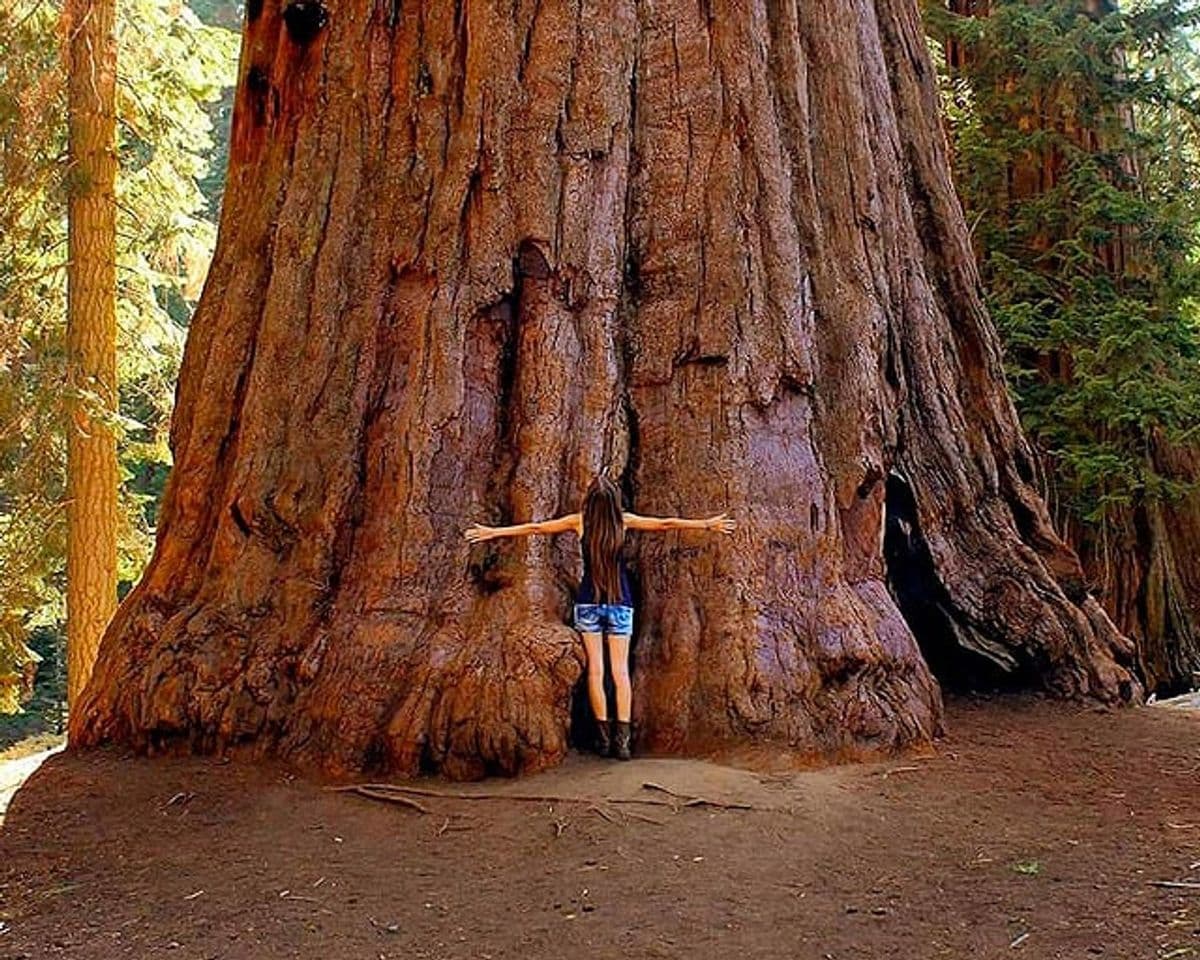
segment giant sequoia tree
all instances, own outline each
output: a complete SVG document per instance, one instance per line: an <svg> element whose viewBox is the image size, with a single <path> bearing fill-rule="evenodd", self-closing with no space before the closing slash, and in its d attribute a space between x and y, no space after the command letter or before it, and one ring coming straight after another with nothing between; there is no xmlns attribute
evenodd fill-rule
<svg viewBox="0 0 1200 960"><path fill-rule="evenodd" d="M572 509L596 469L620 475L632 509L649 514L729 506L739 533L715 548L675 534L634 544L640 611L634 676L642 746L673 753L755 738L823 754L877 750L928 737L939 727L940 695L917 641L948 676L987 664L1058 693L1115 701L1137 697L1126 643L1084 588L1079 562L1052 530L1007 393L939 130L935 87L914 0L768 0L766 4L603 2L248 3L228 184L216 259L189 336L173 429L175 459L152 564L111 625L86 701L73 718L74 740L209 749L243 743L335 770L427 768L460 777L536 769L562 757L582 654L566 623L578 549L564 539L466 545L463 521L539 517Z"/></svg>

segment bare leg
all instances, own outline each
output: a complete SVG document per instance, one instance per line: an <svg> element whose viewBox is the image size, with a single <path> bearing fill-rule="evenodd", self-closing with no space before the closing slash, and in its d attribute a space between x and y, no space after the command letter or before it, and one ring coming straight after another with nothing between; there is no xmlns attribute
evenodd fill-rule
<svg viewBox="0 0 1200 960"><path fill-rule="evenodd" d="M588 667L588 687L589 699L594 717L599 722L605 722L607 718L607 705L604 687L604 653L602 636L598 633L581 633L585 647Z"/></svg>
<svg viewBox="0 0 1200 960"><path fill-rule="evenodd" d="M628 723L631 719L631 702L632 698L628 659L629 661L630 635L610 635L607 639L616 693L616 709L618 721Z"/></svg>

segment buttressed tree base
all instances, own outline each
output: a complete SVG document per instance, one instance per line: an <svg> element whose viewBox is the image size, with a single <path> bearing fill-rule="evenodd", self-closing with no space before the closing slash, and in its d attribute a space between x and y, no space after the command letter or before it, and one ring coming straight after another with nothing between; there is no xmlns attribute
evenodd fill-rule
<svg viewBox="0 0 1200 960"><path fill-rule="evenodd" d="M188 340L172 433L175 458L152 563L113 621L71 735L77 745L116 740L147 748L225 749L238 744L336 772L433 770L455 778L535 771L563 758L583 652L567 620L580 561L573 537L467 545L463 525L547 517L575 509L591 475L605 467L622 480L630 509L649 515L725 507L740 523L735 537L701 547L684 533L632 542L636 582L635 715L642 749L679 754L755 740L820 755L872 753L933 737L941 722L935 662L948 680L981 664L1052 693L1116 702L1139 697L1128 645L1086 590L1078 559L1053 532L1006 388L939 128L934 81L915 0L770 0L760 5L684 0L261 3L249 2L219 247Z"/></svg>

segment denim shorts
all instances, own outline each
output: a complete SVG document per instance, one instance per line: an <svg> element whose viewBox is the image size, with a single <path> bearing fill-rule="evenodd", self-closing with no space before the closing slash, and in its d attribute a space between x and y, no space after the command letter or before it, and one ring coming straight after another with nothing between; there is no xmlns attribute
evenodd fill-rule
<svg viewBox="0 0 1200 960"><path fill-rule="evenodd" d="M581 633L605 633L611 635L631 635L633 623L633 607L615 604L576 604L574 608L575 629Z"/></svg>

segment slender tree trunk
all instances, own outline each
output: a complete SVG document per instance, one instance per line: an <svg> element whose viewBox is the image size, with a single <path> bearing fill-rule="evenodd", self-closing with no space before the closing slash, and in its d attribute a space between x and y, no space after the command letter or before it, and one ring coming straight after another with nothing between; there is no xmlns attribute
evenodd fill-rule
<svg viewBox="0 0 1200 960"><path fill-rule="evenodd" d="M727 507L741 522L732 540L636 535L632 561L638 594L634 706L643 748L677 753L760 740L823 756L868 754L927 739L941 726L939 689L889 588L883 548L889 489L943 629L919 639L987 659L1057 693L1117 701L1136 698L1127 645L1085 590L1077 557L1054 535L1004 383L963 220L949 178L931 69L913 0L517 2L344 3L248 6L230 171L217 254L186 347L173 432L175 458L152 564L111 625L76 731L79 741L212 750L243 743L330 769L438 770L454 778L534 770L562 758L583 650L567 622L580 559L571 537L465 544L465 523L544 517L575 509L592 473L606 467L621 475L631 510L695 515Z"/></svg>
<svg viewBox="0 0 1200 960"><path fill-rule="evenodd" d="M74 708L91 674L103 633L116 607L117 460L115 438L107 418L115 414L117 403L116 363L115 180L117 166L115 138L115 4L110 0L69 0L65 10L69 127L68 211L69 236L67 348L68 398L68 564L67 568L68 702Z"/></svg>

